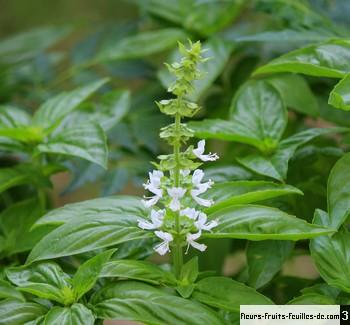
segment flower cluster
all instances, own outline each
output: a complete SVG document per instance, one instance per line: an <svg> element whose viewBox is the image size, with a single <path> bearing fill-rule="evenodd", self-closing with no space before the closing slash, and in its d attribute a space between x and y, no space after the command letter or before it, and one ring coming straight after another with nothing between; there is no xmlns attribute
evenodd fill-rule
<svg viewBox="0 0 350 325"><path fill-rule="evenodd" d="M161 130L160 136L166 140L174 149L172 154L159 156L160 162L153 164L158 168L149 173L149 180L144 184L144 188L152 194L144 198L143 202L144 206L150 209L150 216L148 220L140 219L138 225L141 229L152 230L161 241L155 248L156 252L163 255L170 251L173 245L187 246L186 253L190 246L201 251L206 250L206 245L198 243L203 231L210 231L217 226L217 221L213 220L209 221L207 216L202 209L211 206L214 202L203 194L214 185L211 180L204 181L204 172L199 168L203 162L214 161L220 158L214 153L205 154L205 140L200 140L196 147L190 146L184 151L180 150L182 145L190 138L194 136L194 132L181 122L182 117L192 117L200 108L197 104L189 101L186 97L193 89L192 81L199 78L201 74L197 69L197 64L206 60L201 57L201 43L190 43L189 50L180 43L179 50L183 56L180 62L176 62L167 66L170 72L174 74L176 78L175 82L167 89L177 97L156 103L162 112L175 118L175 122Z"/></svg>

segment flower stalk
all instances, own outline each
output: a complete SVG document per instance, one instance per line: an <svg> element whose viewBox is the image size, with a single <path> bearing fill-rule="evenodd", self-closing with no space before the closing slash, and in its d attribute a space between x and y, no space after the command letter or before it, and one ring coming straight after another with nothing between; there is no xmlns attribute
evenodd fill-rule
<svg viewBox="0 0 350 325"><path fill-rule="evenodd" d="M197 63L207 60L201 57L202 52L200 42L190 43L190 47L186 48L179 42L179 51L183 56L179 62L166 65L170 72L175 75L175 80L168 90L175 98L160 101L156 104L162 112L175 118L173 123L161 129L160 137L166 140L173 149L172 154L159 156L160 163L153 163L157 169L149 173L149 181L143 186L153 195L142 200L146 208L150 208L150 220L139 219L139 228L150 230L155 230L154 234L162 241L154 247L155 251L161 255L171 251L175 276L180 277L183 261L183 248L187 246L186 254L190 246L200 251L206 250L206 245L198 243L203 231L209 231L218 225L214 219L207 222L207 216L200 208L213 205L213 200L201 197L214 183L210 180L203 182L204 172L199 168L203 162L218 160L217 154L205 154L205 141L200 139L196 148L189 146L185 151L181 150L183 145L194 136L194 132L181 120L186 117L192 117L200 108L197 104L188 100L188 96L193 89L193 81L202 75L197 68Z"/></svg>

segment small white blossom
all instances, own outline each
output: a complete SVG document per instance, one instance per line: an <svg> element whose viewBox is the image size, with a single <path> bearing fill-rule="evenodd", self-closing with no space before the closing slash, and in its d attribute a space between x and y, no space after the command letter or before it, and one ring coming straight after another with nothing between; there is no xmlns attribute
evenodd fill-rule
<svg viewBox="0 0 350 325"><path fill-rule="evenodd" d="M172 199L170 203L169 207L172 211L176 211L180 210L181 204L180 205L180 200L184 195L186 191L186 189L179 187L175 187L167 189L167 191L169 195Z"/></svg>
<svg viewBox="0 0 350 325"><path fill-rule="evenodd" d="M198 211L193 208L186 208L180 211L180 216L186 216L191 219L194 220L196 220L199 214L199 211Z"/></svg>
<svg viewBox="0 0 350 325"><path fill-rule="evenodd" d="M162 197L162 193L161 195L157 195L150 197L143 197L146 199L141 201L143 205L147 208L149 208L154 205L158 203L158 202Z"/></svg>
<svg viewBox="0 0 350 325"><path fill-rule="evenodd" d="M201 189L194 189L192 190L191 191L191 195L192 197L197 203L198 204L205 207L210 207L215 202L212 200L204 199L197 196L203 193L203 190Z"/></svg>
<svg viewBox="0 0 350 325"><path fill-rule="evenodd" d="M219 157L215 152L214 154L210 153L204 156L205 146L205 140L200 140L197 145L197 148L193 150L193 154L201 160L205 162L208 161L214 161L218 159Z"/></svg>
<svg viewBox="0 0 350 325"><path fill-rule="evenodd" d="M186 170L180 170L180 174L184 177L188 176L189 175L191 171L188 169L184 169Z"/></svg>
<svg viewBox="0 0 350 325"><path fill-rule="evenodd" d="M154 247L154 250L160 255L165 255L168 251L170 252L169 242L173 241L173 236L169 233L161 231L155 231L155 235L159 238L163 240L164 241Z"/></svg>
<svg viewBox="0 0 350 325"><path fill-rule="evenodd" d="M201 183L201 182L204 176L204 172L200 169L196 169L198 170L195 170L192 176L192 182L193 184L201 194L208 190L214 183L212 180L207 181L209 182Z"/></svg>
<svg viewBox="0 0 350 325"><path fill-rule="evenodd" d="M154 170L151 172L149 174L149 179L147 183L142 185L144 186L144 188L148 190L157 196L161 197L162 195L162 190L160 187L161 183L161 179L164 175L162 171Z"/></svg>
<svg viewBox="0 0 350 325"><path fill-rule="evenodd" d="M202 211L199 215L197 221L193 223L200 232L201 230L212 231L210 230L218 225L218 222L215 220L213 220L207 223L207 215L204 213Z"/></svg>
<svg viewBox="0 0 350 325"><path fill-rule="evenodd" d="M194 234L190 233L189 232L186 236L186 240L188 245L187 247L186 254L187 254L189 247L190 246L191 246L198 250L202 252L206 250L207 246L204 244L200 244L195 241L200 238L201 234L201 231L198 232Z"/></svg>
<svg viewBox="0 0 350 325"><path fill-rule="evenodd" d="M161 210L155 211L157 210L151 210L151 221L150 221L143 219L139 219L138 222L138 226L143 229L151 230L153 229L157 229L162 226L165 210Z"/></svg>

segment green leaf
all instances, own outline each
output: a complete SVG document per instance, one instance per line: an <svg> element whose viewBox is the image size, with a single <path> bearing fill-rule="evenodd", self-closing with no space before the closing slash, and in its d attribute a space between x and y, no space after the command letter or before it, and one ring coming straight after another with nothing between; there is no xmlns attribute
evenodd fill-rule
<svg viewBox="0 0 350 325"><path fill-rule="evenodd" d="M265 240L267 241L249 242L246 254L247 254L248 276L248 284L254 288L259 289L270 281L276 274L290 255L293 249L294 245L292 242L286 241L277 241Z"/></svg>
<svg viewBox="0 0 350 325"><path fill-rule="evenodd" d="M63 304L67 303L64 296L64 291L70 288L70 277L65 273L62 270L56 263L48 262L27 266L15 267L6 269L6 274L9 280L14 284L19 287L19 290L30 293L41 298L52 300Z"/></svg>
<svg viewBox="0 0 350 325"><path fill-rule="evenodd" d="M59 154L81 158L97 164L107 169L108 150L106 136L102 128L96 123L89 122L75 127L66 128L56 135L49 138L47 142L39 145L37 148L40 153L48 153Z"/></svg>
<svg viewBox="0 0 350 325"><path fill-rule="evenodd" d="M87 292L92 289L96 282L104 265L108 261L115 251L115 249L111 249L103 252L95 256L84 263L80 266L72 279L72 285L76 296L76 300L78 300Z"/></svg>
<svg viewBox="0 0 350 325"><path fill-rule="evenodd" d="M348 73L350 72L350 64L349 60L350 54L350 41L347 39L335 39L316 45L312 45L287 53L259 68L255 71L254 75L258 75L268 73L285 72L302 73L308 75L321 77L342 78Z"/></svg>
<svg viewBox="0 0 350 325"><path fill-rule="evenodd" d="M335 300L331 297L325 296L320 294L312 293L307 293L309 294L304 294L300 296L295 298L288 302L288 305L334 305L336 304Z"/></svg>
<svg viewBox="0 0 350 325"><path fill-rule="evenodd" d="M285 106L292 108L298 112L312 116L318 116L319 112L318 103L316 97L312 92L308 84L303 77L293 74L277 74L264 79L269 83L279 92L284 102ZM289 91L293 88L293 92ZM296 93L299 96L295 96Z"/></svg>
<svg viewBox="0 0 350 325"><path fill-rule="evenodd" d="M274 303L270 299L259 293L256 290L241 283L225 277L208 277L196 283L192 297L196 300L213 307L229 311L240 311L240 305L269 305Z"/></svg>
<svg viewBox="0 0 350 325"><path fill-rule="evenodd" d="M331 92L329 98L328 103L336 108L348 111L349 109L350 111L350 74L347 74L342 80L338 82Z"/></svg>
<svg viewBox="0 0 350 325"><path fill-rule="evenodd" d="M241 42L289 42L287 43L294 42L316 42L328 40L329 38L334 37L334 34L329 33L325 32L320 34L320 31L315 31L306 29L298 30L287 28L282 30L274 30L261 32L248 35L239 36L234 38L234 41Z"/></svg>
<svg viewBox="0 0 350 325"><path fill-rule="evenodd" d="M107 82L108 79L103 79L101 80L95 81L85 86L81 87L69 92L64 92L59 94L43 103L35 113L33 119L34 124L49 130L49 131L53 131L66 116L75 109L85 100L91 95L98 89Z"/></svg>
<svg viewBox="0 0 350 325"><path fill-rule="evenodd" d="M0 320L2 324L11 325L25 324L26 323L35 320L41 316L47 313L47 309L43 306L39 304L30 302L24 302L17 300L8 299L6 300L0 301Z"/></svg>
<svg viewBox="0 0 350 325"><path fill-rule="evenodd" d="M173 295L149 285L141 283L128 281L122 281L106 286L99 291L91 298L91 303L94 307L94 312L98 318L106 319L139 321L147 324L162 325L177 324L200 325L206 324L217 325L223 325L224 321L216 312L194 301L181 298Z"/></svg>
<svg viewBox="0 0 350 325"><path fill-rule="evenodd" d="M19 291L9 283L8 282L4 280L0 280L0 299L9 298L15 299L19 300L23 302L25 301L25 299L21 292Z"/></svg>
<svg viewBox="0 0 350 325"><path fill-rule="evenodd" d="M345 221L349 214L350 210L350 194L348 189L350 182L350 154L348 153L336 162L331 171L328 179L327 190L328 205L328 209L330 220L330 226L333 228L338 229Z"/></svg>
<svg viewBox="0 0 350 325"><path fill-rule="evenodd" d="M13 35L5 39L0 42L0 62L4 64L13 64L30 59L42 51L45 50L60 40L67 35L70 29L66 27L61 27L47 26L45 27L37 28Z"/></svg>
<svg viewBox="0 0 350 325"><path fill-rule="evenodd" d="M164 270L158 266L152 263L146 261L128 260L114 260L105 264L102 269L100 273L99 277L105 278L109 278L113 277L130 279L137 280L154 284L168 284L172 285L176 283L176 281L172 273Z"/></svg>
<svg viewBox="0 0 350 325"><path fill-rule="evenodd" d="M114 45L99 52L94 60L96 63L116 60L140 58L168 50L176 46L177 42L186 39L186 34L182 29L174 28L169 28L165 29L143 32L136 35L125 38L118 42Z"/></svg>
<svg viewBox="0 0 350 325"><path fill-rule="evenodd" d="M310 249L313 260L321 276L329 285L334 286L342 290L350 293L350 253L348 249L350 242L350 232L344 228L339 231L332 236L323 236L313 239L310 243ZM314 223L321 226L328 226L333 222L326 212L319 210L315 210Z"/></svg>
<svg viewBox="0 0 350 325"><path fill-rule="evenodd" d="M98 210L91 216L82 216L57 228L44 237L33 249L26 262L31 263L35 261L73 255L101 248L112 246L129 241L139 239L150 238L154 236L152 232L145 231L137 226L139 217L133 214L124 213L122 214L114 214L112 209L105 208L104 212L99 213Z"/></svg>
<svg viewBox="0 0 350 325"><path fill-rule="evenodd" d="M249 155L245 157L237 158L237 161L247 168L259 174L267 176L281 181L287 178L288 164L289 160L291 159L298 148L318 136L327 134L349 132L349 128L335 127L333 128L314 128L303 131L293 135L290 137L281 141L278 148L275 153L268 157L260 155Z"/></svg>
<svg viewBox="0 0 350 325"><path fill-rule="evenodd" d="M204 138L213 138L244 143L254 146L263 152L269 152L277 146L287 124L287 111L280 95L277 90L266 82L261 81L250 81L241 88L233 100L231 106L230 121L216 120L207 120L189 123L189 127L194 130L197 137Z"/></svg>
<svg viewBox="0 0 350 325"><path fill-rule="evenodd" d="M212 34L220 30L235 19L241 11L244 5L244 1L240 0L231 2L220 2L214 1L204 2L200 2L192 0L182 1L175 1L149 0L141 2L141 3L149 13L179 25L182 25L185 29L199 33L205 36Z"/></svg>
<svg viewBox="0 0 350 325"><path fill-rule="evenodd" d="M193 258L183 265L181 270L180 277L178 281L178 284L176 288L177 292L184 298L189 298L192 294L195 287L194 283L196 280L199 274L198 257L193 257Z"/></svg>
<svg viewBox="0 0 350 325"><path fill-rule="evenodd" d="M28 184L33 184L36 186L41 185L50 186L50 181L42 174L41 170L34 169L32 165L28 164L20 164L14 166L10 168L0 168L0 194L8 189L19 185Z"/></svg>
<svg viewBox="0 0 350 325"><path fill-rule="evenodd" d="M253 240L264 240L268 239L283 240L297 240L310 238L334 232L334 230L307 223L305 220L299 219L280 210L273 208L255 205L238 205L223 209L209 215L210 220L218 220L218 226L213 229L212 233L203 233L202 236L209 238L233 238Z"/></svg>
<svg viewBox="0 0 350 325"><path fill-rule="evenodd" d="M54 307L50 309L46 316L43 324L46 325L94 325L95 323L95 318L92 312L87 308L84 305L76 303L69 307Z"/></svg>
<svg viewBox="0 0 350 325"><path fill-rule="evenodd" d="M217 78L222 72L228 61L231 51L232 53L233 48L232 44L228 43L221 39L217 38L210 38L209 40L203 43L202 48L208 50L202 55L206 58L211 58L207 61L198 64L198 69L201 71L205 71L205 75L199 80L195 80L193 84L194 90L189 96L190 99L196 101L201 97L214 82ZM158 76L162 83L165 88L167 88L174 82L174 78L167 69L159 70ZM176 61L180 59L180 54L178 51L174 51L171 56L170 61Z"/></svg>
<svg viewBox="0 0 350 325"><path fill-rule="evenodd" d="M3 128L13 128L20 127L29 126L31 122L31 116L25 111L21 109L14 106L8 105L0 105L0 127Z"/></svg>
<svg viewBox="0 0 350 325"><path fill-rule="evenodd" d="M32 231L30 230L35 221L43 214L39 203L37 199L27 200L18 202L5 209L0 215L0 228L4 234L5 240L2 248L4 256L9 256L18 253L24 252L29 250L48 232L50 228L44 227Z"/></svg>
<svg viewBox="0 0 350 325"><path fill-rule="evenodd" d="M122 214L132 214L143 218L147 216L148 210L142 205L140 197L121 195L119 196L113 196L88 200L76 203L68 204L62 207L49 212L37 221L34 227L49 225L62 225L69 222L81 219L83 220L89 217L108 216L118 216Z"/></svg>
<svg viewBox="0 0 350 325"><path fill-rule="evenodd" d="M223 208L233 205L252 203L276 197L292 194L297 194L302 195L303 193L293 186L264 181L232 181L234 182L217 183L202 196L205 198L211 198L216 203L205 211L211 213Z"/></svg>
<svg viewBox="0 0 350 325"><path fill-rule="evenodd" d="M0 136L2 137L6 137L10 139L19 141L25 143L35 143L43 141L44 135L40 128L28 126L29 127L2 128L0 128Z"/></svg>
<svg viewBox="0 0 350 325"><path fill-rule="evenodd" d="M269 150L277 144L281 138L287 124L287 111L280 95L276 89L263 80L258 81L250 81L241 87L231 104L230 113L230 118L235 124L235 132L246 136L255 140L261 150Z"/></svg>

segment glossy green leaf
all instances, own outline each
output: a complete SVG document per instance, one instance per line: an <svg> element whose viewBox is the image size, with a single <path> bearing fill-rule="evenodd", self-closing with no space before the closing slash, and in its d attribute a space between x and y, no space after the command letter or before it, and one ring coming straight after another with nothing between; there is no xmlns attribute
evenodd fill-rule
<svg viewBox="0 0 350 325"><path fill-rule="evenodd" d="M337 229L344 223L350 212L350 194L348 189L350 182L350 154L346 154L340 159L337 162L333 167L329 176L328 181L327 188L328 206L328 210L330 218L330 226Z"/></svg>
<svg viewBox="0 0 350 325"><path fill-rule="evenodd" d="M235 238L253 240L264 240L268 239L283 240L297 240L310 238L334 232L334 230L311 224L302 219L299 219L280 210L273 208L255 205L237 205L217 211L209 215L210 220L218 220L218 226L213 229L212 233L203 233L201 236L211 238Z"/></svg>
<svg viewBox="0 0 350 325"><path fill-rule="evenodd" d="M27 266L15 267L6 269L6 274L9 280L14 284L19 287L19 290L30 293L41 298L52 300L63 304L66 303L66 299L71 297L64 297L64 291L68 291L70 287L70 277L62 271L62 270L56 263L49 262Z"/></svg>
<svg viewBox="0 0 350 325"><path fill-rule="evenodd" d="M43 324L46 325L94 325L95 323L95 318L92 312L87 308L84 305L76 303L69 307L59 307L57 306L50 309L46 316Z"/></svg>
<svg viewBox="0 0 350 325"><path fill-rule="evenodd" d="M304 294L300 296L295 298L288 302L288 305L334 305L336 304L335 300L331 297L326 296L319 294L314 293L310 293L308 294Z"/></svg>
<svg viewBox="0 0 350 325"><path fill-rule="evenodd" d="M77 157L84 159L97 164L107 169L108 150L106 140L106 136L102 128L96 123L89 122L75 127L66 128L56 135L52 137L45 143L41 144L37 147L38 151L42 153L61 154L61 155Z"/></svg>
<svg viewBox="0 0 350 325"><path fill-rule="evenodd" d="M109 260L113 253L114 253L115 249L111 249L98 254L85 262L80 266L72 279L72 285L76 296L76 300L80 299L85 293L92 289L96 282L105 263Z"/></svg>
<svg viewBox="0 0 350 325"><path fill-rule="evenodd" d="M233 48L232 44L226 42L221 39L217 38L212 38L202 44L202 48L207 50L203 55L203 57L210 58L210 60L198 64L198 69L201 71L205 71L205 75L200 79L194 81L194 91L188 96L194 101L198 100L207 90L213 83L222 72L224 68L228 61L231 51L232 53ZM174 81L174 77L170 74L168 70L164 69L157 73L161 81L165 88L168 88L173 81ZM171 56L170 61L172 62L177 61L180 57L180 53L176 50Z"/></svg>
<svg viewBox="0 0 350 325"><path fill-rule="evenodd" d="M331 236L322 236L311 240L310 247L311 255L321 276L329 285L337 287L346 292L350 292L350 253L348 249L350 242L350 235L349 231L345 229L342 229ZM316 210L314 218L314 223L323 226L328 226L332 223L332 219L324 211Z"/></svg>
<svg viewBox="0 0 350 325"><path fill-rule="evenodd" d="M152 263L146 261L128 260L114 260L105 264L102 269L99 277L106 278L116 277L117 278L123 278L137 280L154 284L175 284L175 279L173 274Z"/></svg>
<svg viewBox="0 0 350 325"><path fill-rule="evenodd" d="M215 204L206 210L209 214L223 208L233 205L252 203L276 197L292 194L297 194L302 195L303 193L293 186L264 181L236 181L232 182L227 182L214 184L212 188L207 191L203 197L214 199Z"/></svg>
<svg viewBox="0 0 350 325"><path fill-rule="evenodd" d="M119 214L115 214L113 210L107 208L104 213L95 212L94 216L83 216L73 221L67 223L54 230L47 235L34 247L29 256L27 262L31 263L38 260L51 259L59 257L73 255L101 248L112 246L132 240L149 238L153 237L153 233L145 231L137 226L139 217L132 214L125 213Z"/></svg>
<svg viewBox="0 0 350 325"><path fill-rule="evenodd" d="M347 74L342 80L338 82L331 92L329 98L328 103L333 106L337 108L342 109L347 111L350 110L350 74Z"/></svg>
<svg viewBox="0 0 350 325"><path fill-rule="evenodd" d="M88 200L76 203L68 204L60 208L50 211L36 222L35 227L47 225L61 225L71 221L76 221L79 219L83 220L89 217L108 216L113 216L117 217L122 214L132 214L141 217L147 216L148 212L141 202L140 197L121 195L119 196L113 196Z"/></svg>
<svg viewBox="0 0 350 325"><path fill-rule="evenodd" d="M14 325L25 324L29 322L33 321L45 314L46 314L47 310L45 307L39 304L30 302L24 302L17 300L8 299L6 300L0 301L0 322L5 325Z"/></svg>
<svg viewBox="0 0 350 325"><path fill-rule="evenodd" d="M230 121L218 120L207 120L189 123L189 127L193 129L197 137L204 138L215 138L230 141L235 141L249 144L256 147L263 152L269 152L277 146L286 126L287 120L287 112L281 97L277 90L264 81L250 81L241 88L233 100L231 106Z"/></svg>
<svg viewBox="0 0 350 325"><path fill-rule="evenodd" d="M51 132L62 120L62 119L75 109L85 100L91 95L98 89L107 82L107 79L103 79L91 83L85 86L81 87L69 92L64 92L57 95L51 98L42 104L35 113L33 119L34 124L45 128L49 128Z"/></svg>
<svg viewBox="0 0 350 325"><path fill-rule="evenodd" d="M269 305L274 303L270 299L259 293L254 289L232 279L223 277L208 277L196 283L192 297L197 300L207 305L229 311L240 311L240 305Z"/></svg>
<svg viewBox="0 0 350 325"><path fill-rule="evenodd" d="M271 177L281 181L287 177L288 165L289 160L292 158L295 152L299 147L312 140L316 137L321 135L325 135L333 133L342 133L349 132L348 128L335 127L333 128L312 128L293 135L290 137L281 141L276 152L269 157L260 155L249 155L245 157L236 158L240 163L247 168L259 174Z"/></svg>
<svg viewBox="0 0 350 325"><path fill-rule="evenodd" d="M167 50L175 47L178 41L182 41L186 39L186 34L182 29L174 28L168 28L166 29L149 31L125 38L118 42L116 44L101 51L94 60L96 62L102 62L125 59L132 59L149 56L153 54Z"/></svg>
<svg viewBox="0 0 350 325"><path fill-rule="evenodd" d="M122 281L106 286L99 291L91 298L91 303L94 307L94 311L98 318L106 319L139 321L147 324L162 325L177 324L200 325L204 324L223 325L224 321L215 311L208 308L195 301L181 298L173 295L149 285L143 283L128 281Z"/></svg>
<svg viewBox="0 0 350 325"><path fill-rule="evenodd" d="M8 298L17 299L15 300L25 301L25 299L21 292L18 290L8 282L4 280L0 280L0 299Z"/></svg>
<svg viewBox="0 0 350 325"><path fill-rule="evenodd" d="M281 97L277 90L263 80L259 81L251 81L242 86L233 100L230 109L230 119L236 124L235 131L255 140L260 143L258 147L262 148L271 149L271 146L275 146L281 138L287 123L287 112Z"/></svg>
<svg viewBox="0 0 350 325"><path fill-rule="evenodd" d="M241 166L233 163L229 165L215 166L213 166L205 169L205 178L206 180L211 179L215 182L222 182L242 180L249 180L253 178L253 174L248 170Z"/></svg>
<svg viewBox="0 0 350 325"><path fill-rule="evenodd" d="M255 71L254 75L258 75L268 73L285 72L302 73L306 75L339 78L344 77L350 70L350 64L349 60L350 56L350 41L347 39L335 39L320 44L312 45L299 49L293 51L283 55L278 58L259 68Z"/></svg>
<svg viewBox="0 0 350 325"><path fill-rule="evenodd" d="M294 244L288 241L277 241L265 240L267 241L249 242L246 254L247 254L248 276L248 284L254 288L259 289L270 281L280 270L283 264L291 254Z"/></svg>
<svg viewBox="0 0 350 325"><path fill-rule="evenodd" d="M277 74L264 79L269 83L279 92L284 102L285 106L292 108L298 112L306 114L312 116L318 116L319 114L318 103L316 97L312 92L308 84L302 76L294 74ZM295 94L299 94L296 97ZM293 92L290 90L293 89Z"/></svg>
<svg viewBox="0 0 350 325"><path fill-rule="evenodd" d="M2 249L3 256L9 256L18 253L28 251L49 231L49 227L44 227L31 231L31 227L42 214L42 212L39 201L36 199L27 200L18 202L12 205L0 214L0 227L5 238Z"/></svg>

